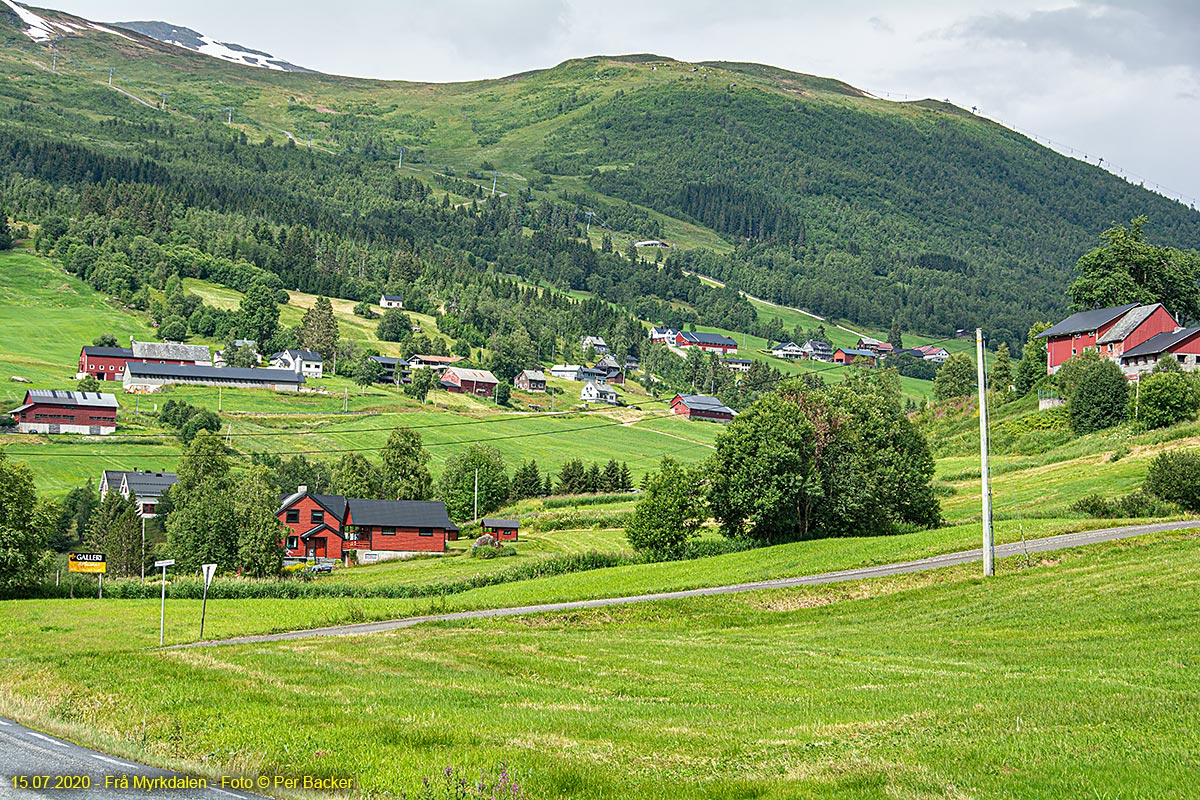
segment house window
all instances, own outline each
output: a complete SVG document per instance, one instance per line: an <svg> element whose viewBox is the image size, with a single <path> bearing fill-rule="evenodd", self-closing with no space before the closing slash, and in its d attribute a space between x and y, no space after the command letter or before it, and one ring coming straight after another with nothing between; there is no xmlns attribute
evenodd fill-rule
<svg viewBox="0 0 1200 800"><path fill-rule="evenodd" d="M293 550L297 549L299 545L299 541L298 537L294 536L289 536L286 540L286 548L289 550Z"/></svg>
<svg viewBox="0 0 1200 800"><path fill-rule="evenodd" d="M423 527L419 529L419 535L422 536L429 536L429 537L433 536L433 528L428 528Z"/></svg>
<svg viewBox="0 0 1200 800"><path fill-rule="evenodd" d="M310 512L310 524L322 524L324 512L319 509L315 509Z"/></svg>
<svg viewBox="0 0 1200 800"><path fill-rule="evenodd" d="M395 535L395 527L382 527L381 530L381 534L390 536L391 535Z"/></svg>
<svg viewBox="0 0 1200 800"><path fill-rule="evenodd" d="M1186 355L1184 354L1177 354L1177 359L1180 364L1185 364L1186 362Z"/></svg>
<svg viewBox="0 0 1200 800"><path fill-rule="evenodd" d="M286 511L285 521L288 523L298 524L299 522L300 513L298 509L290 509Z"/></svg>

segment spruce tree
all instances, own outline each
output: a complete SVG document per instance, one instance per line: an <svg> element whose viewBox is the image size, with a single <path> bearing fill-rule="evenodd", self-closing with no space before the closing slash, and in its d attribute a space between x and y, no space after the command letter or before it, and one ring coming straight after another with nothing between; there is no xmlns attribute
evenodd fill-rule
<svg viewBox="0 0 1200 800"><path fill-rule="evenodd" d="M334 315L330 299L320 295L312 307L305 312L299 331L299 339L301 347L319 353L324 360L331 360L334 354L339 334L337 321Z"/></svg>

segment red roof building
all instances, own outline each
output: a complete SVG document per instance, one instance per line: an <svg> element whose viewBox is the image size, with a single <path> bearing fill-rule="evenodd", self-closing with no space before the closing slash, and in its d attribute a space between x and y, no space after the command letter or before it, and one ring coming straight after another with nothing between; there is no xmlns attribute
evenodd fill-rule
<svg viewBox="0 0 1200 800"><path fill-rule="evenodd" d="M1176 331L1179 327L1174 317L1160 304L1144 305L1134 303L1120 306L1076 313L1038 335L1047 342L1047 372L1054 375L1066 360L1089 349L1094 349L1107 358L1121 362L1124 354L1160 334Z"/></svg>

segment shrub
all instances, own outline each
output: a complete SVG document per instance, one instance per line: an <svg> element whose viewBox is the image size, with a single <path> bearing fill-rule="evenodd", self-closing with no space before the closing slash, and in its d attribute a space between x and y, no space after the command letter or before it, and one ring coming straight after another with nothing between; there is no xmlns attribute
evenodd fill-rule
<svg viewBox="0 0 1200 800"><path fill-rule="evenodd" d="M1193 450L1175 450L1161 453L1151 461L1142 490L1149 495L1177 505L1186 510L1194 513L1200 511L1200 452Z"/></svg>
<svg viewBox="0 0 1200 800"><path fill-rule="evenodd" d="M1126 417L1129 389L1127 380L1119 367L1112 361L1104 360L1091 363L1084 367L1068 402L1068 417L1072 431L1078 436L1105 429L1120 424Z"/></svg>
<svg viewBox="0 0 1200 800"><path fill-rule="evenodd" d="M1135 410L1137 420L1150 429L1163 427L1193 418L1200 407L1200 395L1191 378L1181 372L1165 371L1151 374L1141 379L1137 394Z"/></svg>
<svg viewBox="0 0 1200 800"><path fill-rule="evenodd" d="M1092 518L1114 518L1125 519L1173 516L1179 513L1178 506L1153 497L1142 490L1137 490L1124 496L1110 500L1097 493L1092 494L1078 500L1069 507L1071 513Z"/></svg>

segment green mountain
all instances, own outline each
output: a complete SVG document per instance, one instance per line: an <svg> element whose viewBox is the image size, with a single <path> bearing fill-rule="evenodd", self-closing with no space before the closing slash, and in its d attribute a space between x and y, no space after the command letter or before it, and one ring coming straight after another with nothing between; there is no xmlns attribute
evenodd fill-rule
<svg viewBox="0 0 1200 800"><path fill-rule="evenodd" d="M654 55L596 56L497 80L449 84L388 82L238 66L129 31L116 32L58 12L33 10L58 35L57 41L33 41L15 12L0 8L0 201L14 218L48 222L39 245L65 258L70 247L124 255L130 274L117 280L116 295L179 269L206 278L200 258L164 255L161 248L186 246L207 256L250 265L233 284L273 273L284 286L354 298L395 287L439 303L477 298L484 284L503 274L608 301L647 321L703 324L770 335L737 290L879 329L897 318L906 329L942 334L982 324L997 339L1020 340L1030 322L1060 315L1073 262L1110 226L1146 213L1149 235L1161 243L1190 248L1200 244L1200 214L1087 164L1065 158L1014 132L941 102L883 102L841 82L753 64L723 62L685 63ZM629 248L643 238L670 243L662 270L662 248ZM133 242L140 236L159 249L139 260ZM726 281L726 290L703 285L690 272ZM597 309L593 324L616 325Z"/></svg>

